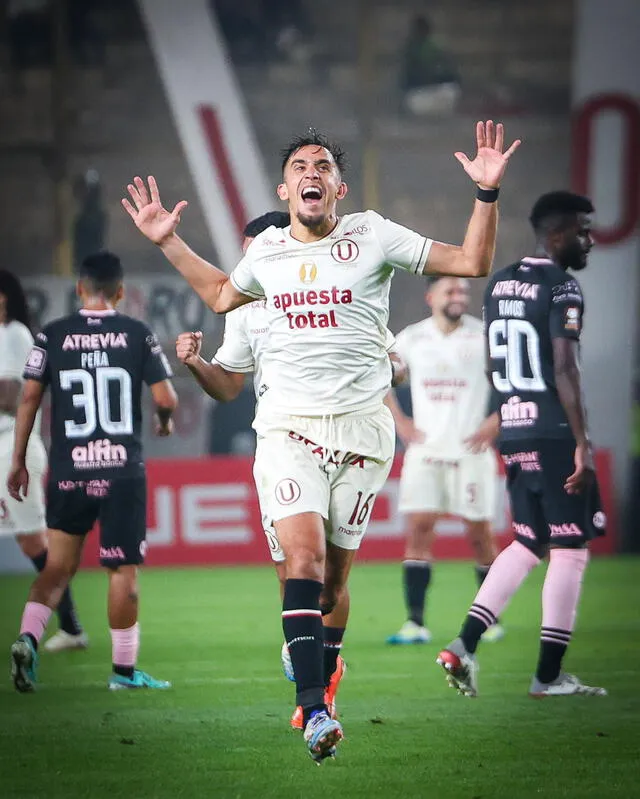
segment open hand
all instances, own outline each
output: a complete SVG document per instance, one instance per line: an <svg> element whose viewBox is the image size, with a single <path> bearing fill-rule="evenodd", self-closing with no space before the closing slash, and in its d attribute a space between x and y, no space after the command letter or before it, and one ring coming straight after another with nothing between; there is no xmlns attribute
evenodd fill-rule
<svg viewBox="0 0 640 799"><path fill-rule="evenodd" d="M133 204L126 198L121 199L122 204L133 220L138 229L149 239L154 243L160 245L170 236L174 233L180 221L181 213L188 205L187 201L181 201L176 204L173 211L169 212L162 206L156 181L153 176L148 176L148 189L141 177L135 177L133 184L128 184L127 188Z"/></svg>
<svg viewBox="0 0 640 799"><path fill-rule="evenodd" d="M522 142L518 138L503 154L504 140L504 128L501 122L496 125L490 119L487 123L479 121L476 126L477 154L472 162L464 153L458 151L454 154L472 180L482 188L490 189L499 187L509 159Z"/></svg>

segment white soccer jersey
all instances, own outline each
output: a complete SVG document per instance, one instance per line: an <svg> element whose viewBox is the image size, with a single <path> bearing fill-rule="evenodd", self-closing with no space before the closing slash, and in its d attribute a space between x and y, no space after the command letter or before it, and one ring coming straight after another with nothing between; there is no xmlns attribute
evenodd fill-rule
<svg viewBox="0 0 640 799"><path fill-rule="evenodd" d="M289 227L282 229L271 227L255 238L231 277L234 287L247 295L265 299L265 310L269 326L268 343L261 357L260 396L259 411L309 416L320 416L372 409L380 405L389 387L391 374L386 341L390 282L394 267L420 274L427 260L432 241L371 211L343 216L333 232L319 242L303 243L292 238Z"/></svg>
<svg viewBox="0 0 640 799"><path fill-rule="evenodd" d="M269 315L266 308L266 302L262 300L248 304L228 313L225 318L225 326L223 342L212 359L212 363L217 363L229 372L245 373L254 372L254 391L257 399L262 381L262 356L267 345L269 329ZM395 346L395 336L387 329L385 333L385 348L389 353Z"/></svg>
<svg viewBox="0 0 640 799"><path fill-rule="evenodd" d="M14 320L5 325L0 325L0 379L23 381L23 375L24 367L33 345L33 338L27 327L21 323ZM0 434L13 433L15 425L15 418L10 414L0 412ZM34 433L39 435L40 427L40 417L38 413L34 427Z"/></svg>
<svg viewBox="0 0 640 799"><path fill-rule="evenodd" d="M449 458L456 458L468 452L463 440L476 430L486 414L489 388L485 372L485 348L482 321L464 314L461 326L448 335L443 334L431 318L409 326L396 336L396 349L409 367L414 424L425 434L424 446L429 453Z"/></svg>

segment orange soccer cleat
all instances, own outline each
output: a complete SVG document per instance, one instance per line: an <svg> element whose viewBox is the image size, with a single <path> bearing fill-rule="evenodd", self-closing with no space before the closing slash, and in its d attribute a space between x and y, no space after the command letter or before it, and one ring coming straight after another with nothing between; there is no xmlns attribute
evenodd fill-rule
<svg viewBox="0 0 640 799"><path fill-rule="evenodd" d="M342 657L338 655L336 668L331 677L329 685L325 690L324 700L328 711L329 716L333 719L338 719L336 704L336 696L339 684L346 672L346 664ZM290 725L293 729L299 730L303 730L303 710L301 706L297 706L291 716Z"/></svg>

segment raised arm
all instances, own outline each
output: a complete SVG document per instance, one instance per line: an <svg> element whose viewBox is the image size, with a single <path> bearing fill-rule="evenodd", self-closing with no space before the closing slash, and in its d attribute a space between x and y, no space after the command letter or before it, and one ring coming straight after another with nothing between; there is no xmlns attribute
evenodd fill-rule
<svg viewBox="0 0 640 799"><path fill-rule="evenodd" d="M495 126L492 121L476 123L477 154L472 162L463 152L456 152L455 156L478 187L477 197L462 245L458 246L434 241L422 274L439 274L463 277L483 277L489 274L494 257L498 218L497 196L500 185L509 159L522 142L517 139L503 154L504 140L504 129L501 123Z"/></svg>
<svg viewBox="0 0 640 799"><path fill-rule="evenodd" d="M127 186L131 200L123 198L122 204L142 234L159 247L169 261L185 279L207 306L217 313L225 313L255 299L238 291L232 283L226 273L212 265L192 251L188 246L176 233L182 212L189 204L185 201L178 202L171 213L162 206L156 181L151 175L148 179L148 189L141 177L134 177L134 183Z"/></svg>

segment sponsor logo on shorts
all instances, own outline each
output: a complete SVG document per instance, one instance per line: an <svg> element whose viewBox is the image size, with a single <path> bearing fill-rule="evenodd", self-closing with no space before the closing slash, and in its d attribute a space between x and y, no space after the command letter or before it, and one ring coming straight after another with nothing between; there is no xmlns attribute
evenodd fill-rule
<svg viewBox="0 0 640 799"><path fill-rule="evenodd" d="M280 547L279 541L274 533L270 531L265 529L265 535L267 539L268 545L271 551L275 553L279 551Z"/></svg>
<svg viewBox="0 0 640 799"><path fill-rule="evenodd" d="M502 427L507 428L528 427L534 425L538 418L539 414L539 409L537 403L530 401L522 401L519 396L512 396L506 403L502 404L500 410Z"/></svg>
<svg viewBox="0 0 640 799"><path fill-rule="evenodd" d="M275 496L280 505L289 505L294 503L301 497L301 490L299 484L294 480L290 478L286 478L280 481L279 481L275 488Z"/></svg>
<svg viewBox="0 0 640 799"><path fill-rule="evenodd" d="M0 499L0 521L7 521L10 517L10 513L6 503L6 499Z"/></svg>
<svg viewBox="0 0 640 799"><path fill-rule="evenodd" d="M537 540L534 532L530 526L522 523L512 522L512 526L514 531L516 535L533 540Z"/></svg>
<svg viewBox="0 0 640 799"><path fill-rule="evenodd" d="M362 530L354 530L350 529L340 526L338 529L338 533L347 536L354 537L358 537L362 535Z"/></svg>
<svg viewBox="0 0 640 799"><path fill-rule="evenodd" d="M89 441L86 446L78 446L73 449L71 455L76 469L86 469L116 467L122 467L126 465L127 461L127 450L122 444L112 444L109 439L99 439L94 441Z"/></svg>
<svg viewBox="0 0 640 799"><path fill-rule="evenodd" d="M325 463L336 465L342 465L346 464L363 469L365 468L365 457L349 452L344 452L337 450L331 450L321 446L297 433L290 431L288 435L291 440L301 443L311 448L313 454ZM328 453L329 457L325 457Z"/></svg>
<svg viewBox="0 0 640 799"><path fill-rule="evenodd" d="M601 511L597 511L594 515L592 521L594 526L598 529L604 529L606 525L606 521L607 521L605 513Z"/></svg>
<svg viewBox="0 0 640 799"><path fill-rule="evenodd" d="M118 546L114 547L103 547L101 546L99 550L99 556L101 559L112 560L119 560L123 561L127 559L121 547Z"/></svg>
<svg viewBox="0 0 640 799"><path fill-rule="evenodd" d="M536 451L525 451L502 456L505 466L510 466L517 463L523 471L543 471L539 459L539 453Z"/></svg>
<svg viewBox="0 0 640 799"><path fill-rule="evenodd" d="M143 559L146 555L148 550L148 544L146 541L142 541L139 546L139 553Z"/></svg>
<svg viewBox="0 0 640 799"><path fill-rule="evenodd" d="M556 537L574 536L578 537L584 534L578 525L574 523L563 523L561 524L549 524L550 534L551 538Z"/></svg>

